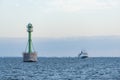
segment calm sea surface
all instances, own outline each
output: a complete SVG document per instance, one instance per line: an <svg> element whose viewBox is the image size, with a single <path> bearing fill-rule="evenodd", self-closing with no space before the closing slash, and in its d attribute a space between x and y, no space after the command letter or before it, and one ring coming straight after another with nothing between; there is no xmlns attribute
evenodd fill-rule
<svg viewBox="0 0 120 80"><path fill-rule="evenodd" d="M100 58L90 58L86 59L70 58L38 58L38 62L33 63L26 62L22 62L22 58L0 58L0 80L120 80L120 58L102 58L98 57Z"/></svg>

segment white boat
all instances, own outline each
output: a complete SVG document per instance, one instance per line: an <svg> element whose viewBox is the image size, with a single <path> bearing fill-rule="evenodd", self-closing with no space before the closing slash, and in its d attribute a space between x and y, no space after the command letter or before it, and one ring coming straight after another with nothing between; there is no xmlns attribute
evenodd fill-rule
<svg viewBox="0 0 120 80"><path fill-rule="evenodd" d="M78 55L78 57L82 59L87 58L88 58L88 53L84 50L85 51L81 51Z"/></svg>

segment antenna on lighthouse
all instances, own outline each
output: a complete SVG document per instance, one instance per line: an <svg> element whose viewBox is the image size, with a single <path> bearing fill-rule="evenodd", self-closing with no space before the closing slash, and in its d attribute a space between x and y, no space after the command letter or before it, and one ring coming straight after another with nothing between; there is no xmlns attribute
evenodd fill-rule
<svg viewBox="0 0 120 80"><path fill-rule="evenodd" d="M31 23L30 22L27 26L28 38L28 42L27 47L28 45L28 51L26 53L26 50L23 54L23 61L26 62L36 62L37 60L37 53L34 51L33 53L32 48L33 48L32 43L32 34L31 34L33 31L33 27Z"/></svg>

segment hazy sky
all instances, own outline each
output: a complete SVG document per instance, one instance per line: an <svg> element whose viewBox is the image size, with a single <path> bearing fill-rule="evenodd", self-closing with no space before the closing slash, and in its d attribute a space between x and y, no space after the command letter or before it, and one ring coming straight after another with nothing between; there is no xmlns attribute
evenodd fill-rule
<svg viewBox="0 0 120 80"><path fill-rule="evenodd" d="M14 38L10 40L7 38L5 40L1 38L2 37L23 37L27 37L26 27L26 25L30 22L33 24L34 28L33 37L39 37L40 39L38 42L34 41L37 50L40 56L77 56L77 55L81 49L86 49L88 52L90 56L120 56L120 50L119 45L120 37L119 39L114 37L107 38L103 37L98 38L94 37L93 38L89 37L84 39L83 36L120 36L120 0L0 0L0 37L1 50L0 56L6 56L4 55L11 56L16 56L21 55L22 51L24 51L24 47L22 46L25 46L27 42L19 42L19 38L15 40L14 39ZM43 41L40 41L42 37L47 37L47 38L46 42L43 38ZM63 38L61 39L51 39L53 40L48 39L49 38ZM75 37L75 41L73 38L71 37ZM25 40L27 40L27 38L22 39ZM11 52L12 54L8 53ZM80 37L82 38L77 38ZM7 54L2 54L5 53Z"/></svg>
<svg viewBox="0 0 120 80"><path fill-rule="evenodd" d="M33 32L34 37L70 37L89 36L95 36L114 35L120 35L120 0L0 0L0 37L26 37L26 25L30 22L33 24L34 28L34 34Z"/></svg>

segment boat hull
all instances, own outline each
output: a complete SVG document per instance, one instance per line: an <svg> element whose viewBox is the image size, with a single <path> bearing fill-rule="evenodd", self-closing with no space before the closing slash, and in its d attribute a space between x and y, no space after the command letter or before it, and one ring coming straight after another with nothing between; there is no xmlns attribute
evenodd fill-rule
<svg viewBox="0 0 120 80"><path fill-rule="evenodd" d="M89 58L88 57L88 56L82 56L81 59Z"/></svg>

